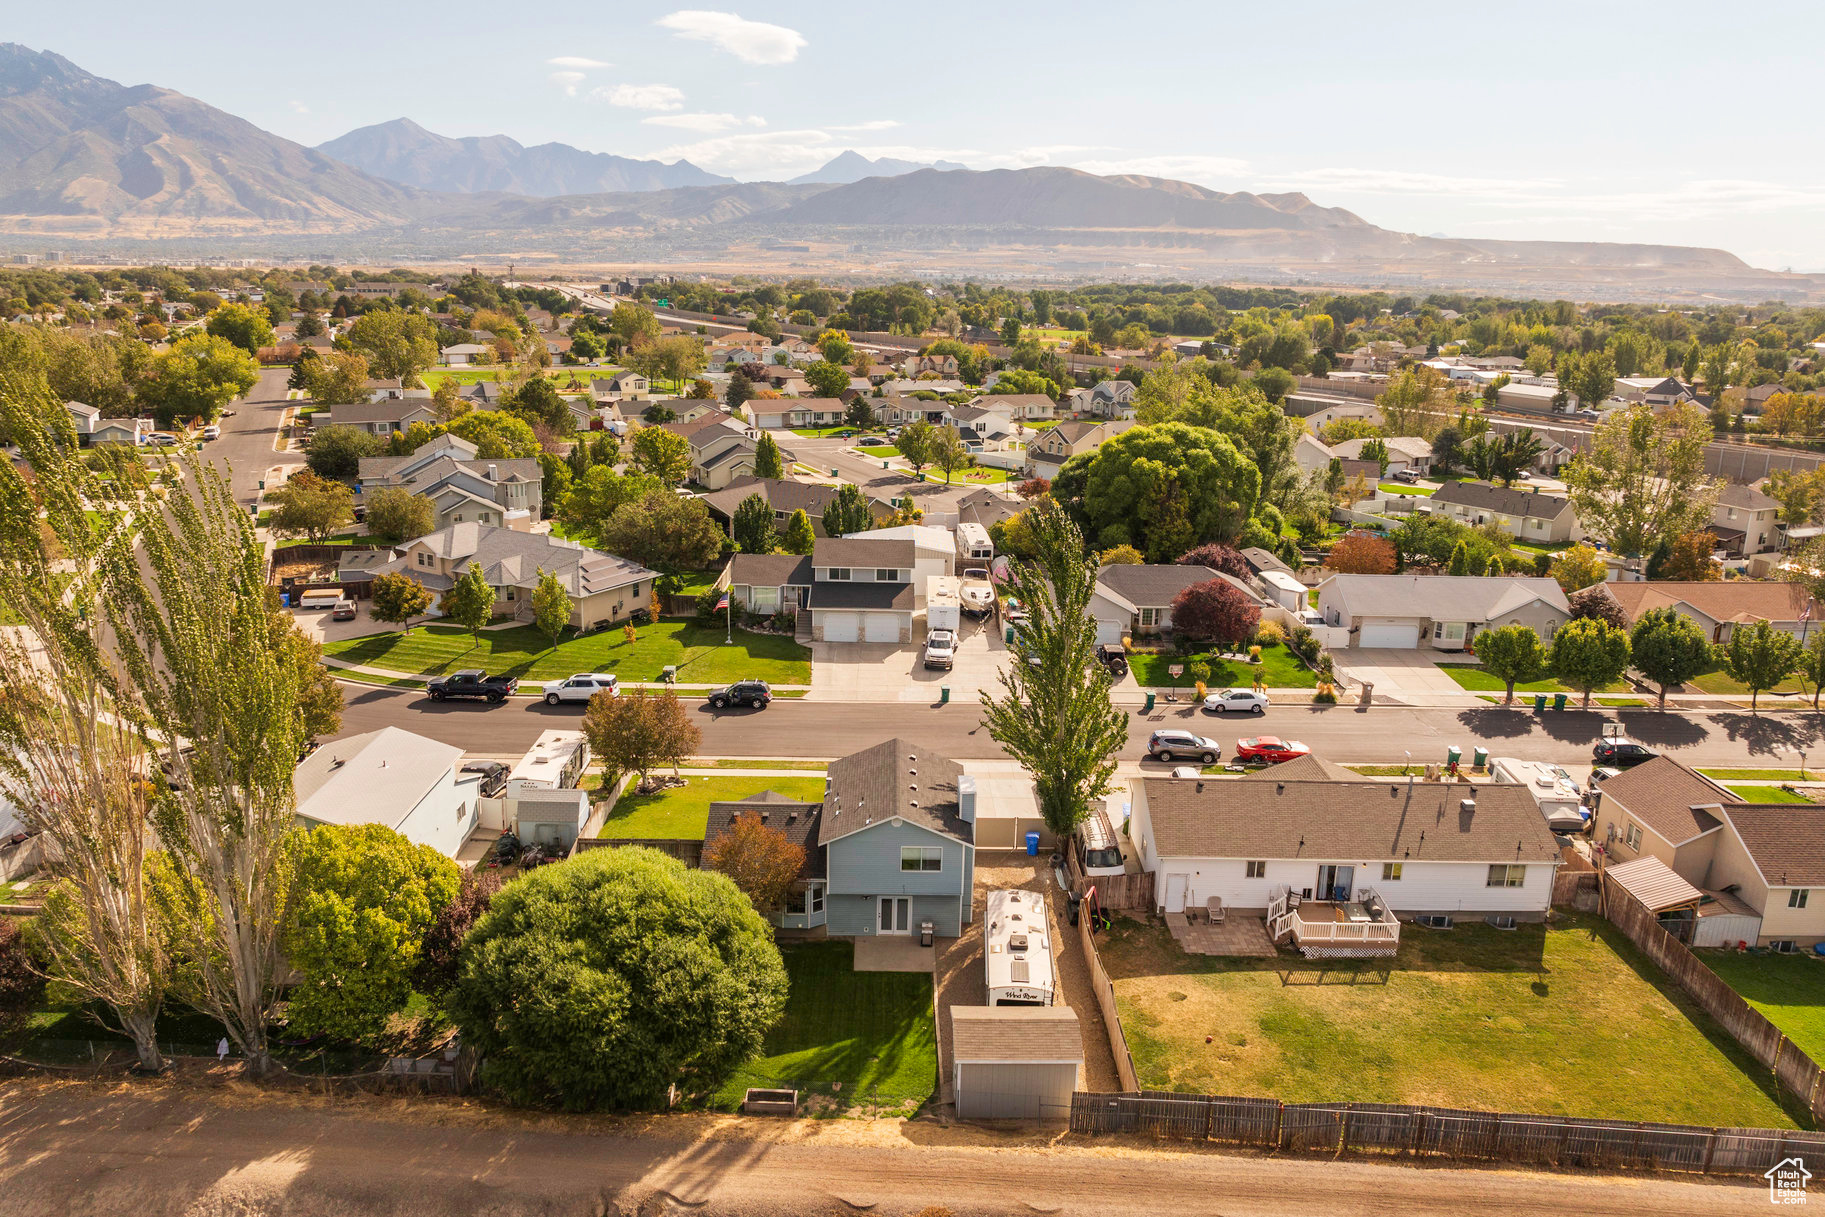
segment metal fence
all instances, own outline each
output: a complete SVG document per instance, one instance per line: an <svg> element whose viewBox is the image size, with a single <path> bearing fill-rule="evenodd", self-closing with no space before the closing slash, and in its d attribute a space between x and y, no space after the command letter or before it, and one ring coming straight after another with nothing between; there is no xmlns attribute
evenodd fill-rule
<svg viewBox="0 0 1825 1217"><path fill-rule="evenodd" d="M1791 1155L1825 1155L1825 1134L1767 1129L1686 1126L1371 1103L1290 1104L1271 1099L1143 1091L1119 1094L1075 1093L1070 1116L1071 1131L1083 1134L1136 1133L1293 1153L1365 1153L1602 1169L1680 1171L1709 1174L1760 1174Z"/></svg>

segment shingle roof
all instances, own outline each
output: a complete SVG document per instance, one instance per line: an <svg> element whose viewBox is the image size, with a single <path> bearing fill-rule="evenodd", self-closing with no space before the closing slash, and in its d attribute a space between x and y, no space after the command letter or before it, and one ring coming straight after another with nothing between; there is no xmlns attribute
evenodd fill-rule
<svg viewBox="0 0 1825 1217"><path fill-rule="evenodd" d="M1671 844L1678 845L1717 826L1718 821L1711 813L1696 809L1703 805L1733 804L1738 801L1732 793L1671 758L1657 757L1608 779L1599 786L1603 803L1614 803Z"/></svg>
<svg viewBox="0 0 1825 1217"><path fill-rule="evenodd" d="M894 738L831 763L820 839L828 843L896 817L973 845L975 826L958 815L957 782L963 770L956 762L902 738Z"/></svg>
<svg viewBox="0 0 1825 1217"><path fill-rule="evenodd" d="M390 725L371 732L325 743L296 767L294 781L297 814L315 822L345 825L376 823L395 828L460 759L463 750Z"/></svg>
<svg viewBox="0 0 1825 1217"><path fill-rule="evenodd" d="M1317 781L1360 782L1364 780L1362 775L1312 754L1308 754L1296 759L1244 775L1240 780L1249 781Z"/></svg>
<svg viewBox="0 0 1825 1217"><path fill-rule="evenodd" d="M950 1006L952 1027L951 1042L954 1059L960 1062L1081 1062L1084 1057L1079 1019L1069 1006L1033 1007L1000 1006Z"/></svg>
<svg viewBox="0 0 1825 1217"><path fill-rule="evenodd" d="M330 412L330 421L334 425L385 423L396 422L417 414L432 415L426 400L384 398L378 402L364 402L332 405Z"/></svg>
<svg viewBox="0 0 1825 1217"><path fill-rule="evenodd" d="M710 803L701 866L710 870L708 858L711 848L720 837L728 834L737 818L750 812L759 815L766 826L780 831L790 841L805 851L805 861L799 872L799 879L823 878L826 874L826 857L819 838L822 804L797 801L770 790L744 800Z"/></svg>
<svg viewBox="0 0 1825 1217"><path fill-rule="evenodd" d="M798 509L806 510L815 523L829 501L836 496L839 487L781 480L749 477L736 480L720 490L699 496L708 508L726 517L731 517L741 502L755 492L761 494L775 511L789 514Z"/></svg>
<svg viewBox="0 0 1825 1217"><path fill-rule="evenodd" d="M809 593L807 607L817 610L835 610L850 609L912 612L916 604L913 585L907 582L887 583L861 581L857 582L821 582L813 584Z"/></svg>
<svg viewBox="0 0 1825 1217"><path fill-rule="evenodd" d="M1780 508L1781 503L1757 487L1733 482L1726 482L1719 488L1716 503L1720 506L1749 510L1771 510Z"/></svg>
<svg viewBox="0 0 1825 1217"><path fill-rule="evenodd" d="M1569 616L1569 604L1557 581L1546 577L1498 577L1394 574L1388 575L1336 574L1319 586L1335 583L1349 616L1425 617L1444 621L1490 621L1539 599Z"/></svg>
<svg viewBox="0 0 1825 1217"><path fill-rule="evenodd" d="M1431 495L1430 501L1490 511L1512 516L1555 519L1570 509L1569 499L1538 492L1500 487L1483 482L1461 481L1447 483Z"/></svg>
<svg viewBox="0 0 1825 1217"><path fill-rule="evenodd" d="M1179 593L1189 587L1217 578L1218 572L1208 567L1176 564L1106 565L1097 572L1097 585L1137 608L1168 606Z"/></svg>
<svg viewBox="0 0 1825 1217"><path fill-rule="evenodd" d="M535 587L541 570L557 576L572 597L582 597L656 577L655 573L629 560L546 535L530 533L465 521L413 541L410 545L422 544L440 557L465 565L471 562L480 564L491 586ZM449 586L450 579L418 572L404 556L385 568L410 574L434 590Z"/></svg>
<svg viewBox="0 0 1825 1217"><path fill-rule="evenodd" d="M1739 579L1713 582L1675 581L1605 583L1605 591L1620 605L1632 623L1649 609L1685 604L1715 621L1797 621L1809 599L1802 584Z"/></svg>
<svg viewBox="0 0 1825 1217"><path fill-rule="evenodd" d="M1260 547L1246 547L1239 552L1257 574L1271 570L1279 571L1290 574L1294 573L1293 569L1276 555Z"/></svg>
<svg viewBox="0 0 1825 1217"><path fill-rule="evenodd" d="M1788 804L1770 805L1738 804L1723 810L1755 863L1772 887L1825 887L1825 806L1810 804Z"/></svg>
<svg viewBox="0 0 1825 1217"><path fill-rule="evenodd" d="M812 582L812 565L810 557L785 554L752 554L738 553L731 559L729 585L766 586L797 585L809 586Z"/></svg>
<svg viewBox="0 0 1825 1217"><path fill-rule="evenodd" d="M1162 856L1331 861L1413 860L1539 864L1558 860L1560 852L1534 800L1523 786L1435 784L1399 780L1234 782L1148 778L1143 781L1157 852ZM1464 811L1459 802L1474 797L1475 811Z"/></svg>
<svg viewBox="0 0 1825 1217"><path fill-rule="evenodd" d="M902 568L910 574L916 558L916 543L910 539L872 539L864 535L839 538L821 538L816 541L812 557L816 567L851 567Z"/></svg>

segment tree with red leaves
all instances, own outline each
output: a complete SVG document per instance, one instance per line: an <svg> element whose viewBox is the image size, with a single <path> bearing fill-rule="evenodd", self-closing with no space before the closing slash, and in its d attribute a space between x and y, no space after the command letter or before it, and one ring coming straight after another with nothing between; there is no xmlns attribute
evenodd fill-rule
<svg viewBox="0 0 1825 1217"><path fill-rule="evenodd" d="M1336 540L1326 564L1329 568L1339 573L1358 574L1390 574L1396 571L1396 551L1392 541L1364 531L1353 531Z"/></svg>
<svg viewBox="0 0 1825 1217"><path fill-rule="evenodd" d="M1212 542L1197 547L1181 555L1177 560L1178 564L1203 566L1239 579L1247 580L1253 577L1253 572L1240 552L1229 546L1220 543Z"/></svg>
<svg viewBox="0 0 1825 1217"><path fill-rule="evenodd" d="M1190 638L1236 644L1252 636L1260 621L1259 605L1243 591L1223 579L1212 579L1189 587L1179 593L1170 606L1171 625L1175 632Z"/></svg>

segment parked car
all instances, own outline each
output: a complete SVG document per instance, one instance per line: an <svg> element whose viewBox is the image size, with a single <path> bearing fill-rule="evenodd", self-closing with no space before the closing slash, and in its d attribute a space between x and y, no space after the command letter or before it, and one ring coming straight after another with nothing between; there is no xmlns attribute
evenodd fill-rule
<svg viewBox="0 0 1825 1217"><path fill-rule="evenodd" d="M594 673L580 673L563 680L544 682L541 687L546 704L555 705L565 702L587 702L598 693L605 693L612 697L618 695L618 678L614 674Z"/></svg>
<svg viewBox="0 0 1825 1217"><path fill-rule="evenodd" d="M1221 757L1220 745L1214 740L1181 730L1160 730L1152 733L1148 746L1148 758L1158 761L1169 762L1177 758L1197 759L1206 764L1215 764Z"/></svg>
<svg viewBox="0 0 1825 1217"><path fill-rule="evenodd" d="M1119 644L1098 644L1095 650L1095 658L1118 680L1125 676L1130 669L1125 648Z"/></svg>
<svg viewBox="0 0 1825 1217"><path fill-rule="evenodd" d="M431 699L438 701L449 699L485 700L494 704L501 703L518 688L518 678L504 676L493 677L478 669L457 671L446 676L432 678L427 684L427 691Z"/></svg>
<svg viewBox="0 0 1825 1217"><path fill-rule="evenodd" d="M1275 764L1309 755L1309 746L1297 741L1287 741L1271 736L1239 739L1235 759L1239 761L1256 761Z"/></svg>
<svg viewBox="0 0 1825 1217"><path fill-rule="evenodd" d="M1267 694L1252 690L1229 689L1213 692L1204 699L1203 707L1206 712L1214 713L1231 712L1247 712L1259 715L1264 713L1269 704Z"/></svg>
<svg viewBox="0 0 1825 1217"><path fill-rule="evenodd" d="M1413 469L1402 469L1394 472L1391 476L1391 480L1398 482L1410 484L1419 482L1419 474Z"/></svg>
<svg viewBox="0 0 1825 1217"><path fill-rule="evenodd" d="M1621 739L1606 739L1597 743L1593 750L1593 761L1595 765L1618 768L1627 768L1655 758L1659 754L1641 744Z"/></svg>
<svg viewBox="0 0 1825 1217"><path fill-rule="evenodd" d="M355 600L347 598L338 601L331 612L331 621L352 621L358 618L358 606Z"/></svg>
<svg viewBox="0 0 1825 1217"><path fill-rule="evenodd" d="M773 698L769 685L763 681L742 681L712 692L707 699L711 707L718 710L734 706L751 706L758 709L767 707Z"/></svg>
<svg viewBox="0 0 1825 1217"><path fill-rule="evenodd" d="M220 437L221 429L218 425L211 424L204 427L202 434L203 440L207 441L214 440Z"/></svg>
<svg viewBox="0 0 1825 1217"><path fill-rule="evenodd" d="M174 433L166 432L152 432L145 437L144 444L151 446L171 446L178 443L178 438Z"/></svg>
<svg viewBox="0 0 1825 1217"><path fill-rule="evenodd" d="M478 792L481 797L498 797L505 788L510 770L506 764L496 761L477 761L465 763L459 770L460 774L479 775L481 780Z"/></svg>
<svg viewBox="0 0 1825 1217"><path fill-rule="evenodd" d="M956 637L955 632L947 629L936 629L929 632L924 651L923 666L928 669L937 669L948 670L953 668L956 645Z"/></svg>
<svg viewBox="0 0 1825 1217"><path fill-rule="evenodd" d="M1593 787L1618 775L1623 771L1619 769L1608 767L1599 767L1592 770L1591 783Z"/></svg>

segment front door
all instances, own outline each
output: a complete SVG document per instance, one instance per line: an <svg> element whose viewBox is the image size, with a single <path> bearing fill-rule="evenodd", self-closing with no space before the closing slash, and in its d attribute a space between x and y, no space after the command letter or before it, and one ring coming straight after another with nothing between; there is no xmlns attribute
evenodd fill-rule
<svg viewBox="0 0 1825 1217"><path fill-rule="evenodd" d="M880 897L879 901L878 920L878 932L882 934L905 934L910 932L910 899L906 897Z"/></svg>
<svg viewBox="0 0 1825 1217"><path fill-rule="evenodd" d="M1318 899L1345 902L1353 899L1353 878L1354 866L1320 866L1316 895Z"/></svg>

